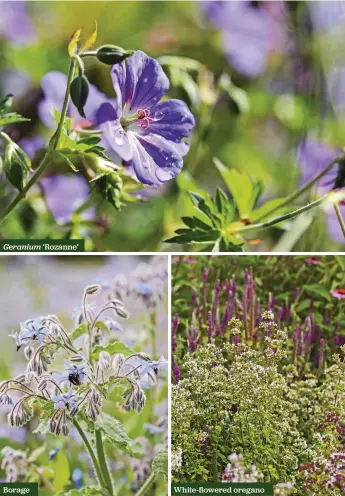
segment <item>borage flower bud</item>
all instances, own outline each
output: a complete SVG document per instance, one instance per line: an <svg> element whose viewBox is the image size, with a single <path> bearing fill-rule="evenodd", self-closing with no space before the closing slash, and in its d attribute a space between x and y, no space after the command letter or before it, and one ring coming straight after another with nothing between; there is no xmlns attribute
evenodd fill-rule
<svg viewBox="0 0 345 496"><path fill-rule="evenodd" d="M33 410L31 406L27 402L26 398L19 401L8 415L8 422L11 427L21 427L27 423L31 419L33 415Z"/></svg>
<svg viewBox="0 0 345 496"><path fill-rule="evenodd" d="M24 355L27 360L30 360L31 357L33 352L34 352L34 348L30 346L28 346L24 348Z"/></svg>
<svg viewBox="0 0 345 496"><path fill-rule="evenodd" d="M119 46L113 45L104 45L99 48L96 55L97 59L101 62L107 65L113 65L119 63L123 61L135 52L132 50L125 50Z"/></svg>
<svg viewBox="0 0 345 496"><path fill-rule="evenodd" d="M126 319L129 317L129 313L123 308L125 307L117 307L116 306L115 311L117 314L119 316Z"/></svg>
<svg viewBox="0 0 345 496"><path fill-rule="evenodd" d="M69 359L70 363L81 363L85 361L85 357L79 353L72 355Z"/></svg>
<svg viewBox="0 0 345 496"><path fill-rule="evenodd" d="M100 394L96 388L92 387L91 386L90 393L88 394L87 401L87 406L86 413L89 418L94 421L95 421L98 415L100 414L102 406L102 399Z"/></svg>
<svg viewBox="0 0 345 496"><path fill-rule="evenodd" d="M145 404L146 398L144 392L141 390L139 386L135 386L137 387L132 387L131 391L127 398L127 400L124 405L124 409L127 410L135 410L139 413L141 411Z"/></svg>
<svg viewBox="0 0 345 496"><path fill-rule="evenodd" d="M85 289L85 293L90 295L94 295L99 294L101 290L101 286L99 284L96 284L92 285L88 285Z"/></svg>
<svg viewBox="0 0 345 496"><path fill-rule="evenodd" d="M125 358L123 354L117 354L113 356L111 366L114 372L115 376L117 376L118 375L123 364L125 360Z"/></svg>
<svg viewBox="0 0 345 496"><path fill-rule="evenodd" d="M50 432L53 434L58 435L61 433L66 436L69 434L70 428L70 423L67 415L65 409L59 409L54 412L50 418L48 423Z"/></svg>
<svg viewBox="0 0 345 496"><path fill-rule="evenodd" d="M0 404L8 405L12 405L13 403L13 401L10 395L6 392L5 392L0 395Z"/></svg>
<svg viewBox="0 0 345 496"><path fill-rule="evenodd" d="M105 371L109 369L110 367L110 356L107 352L103 351L101 351L99 355L99 366L101 370Z"/></svg>
<svg viewBox="0 0 345 496"><path fill-rule="evenodd" d="M81 116L85 118L84 107L87 101L89 93L89 84L87 78L83 75L78 75L72 82L70 88L70 93L71 99L78 111Z"/></svg>

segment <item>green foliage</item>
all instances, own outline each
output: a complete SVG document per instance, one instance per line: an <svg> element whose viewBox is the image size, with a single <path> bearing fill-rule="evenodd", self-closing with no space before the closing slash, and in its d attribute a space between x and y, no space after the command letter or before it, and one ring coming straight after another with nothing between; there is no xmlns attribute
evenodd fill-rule
<svg viewBox="0 0 345 496"><path fill-rule="evenodd" d="M97 419L93 427L102 431L105 435L107 441L114 444L116 448L127 453L132 456L135 456L136 452L134 444L132 440L128 436L121 422L108 414L102 413Z"/></svg>
<svg viewBox="0 0 345 496"><path fill-rule="evenodd" d="M168 452L165 450L160 450L153 461L152 466L153 471L156 477L158 478L163 477L165 481L166 480L168 479Z"/></svg>
<svg viewBox="0 0 345 496"><path fill-rule="evenodd" d="M178 313L179 319L173 356L174 365L179 367L180 379L172 388L172 456L173 478L177 481L239 481L248 479L231 479L240 475L275 483L277 494L323 495L342 496L342 483L335 483L331 473L337 474L341 482L343 475L341 457L345 457L345 347L339 345L343 340L343 300L337 300L331 293L332 289L344 287L343 257L211 257L181 257L173 266L173 314ZM243 470L231 463L235 454L243 459ZM210 336L208 315L214 313L215 324ZM227 320L223 320L230 301L232 310ZM201 273L207 271L207 284L203 283ZM191 350L191 339L196 346Z"/></svg>
<svg viewBox="0 0 345 496"><path fill-rule="evenodd" d="M54 470L54 478L53 482L54 486L54 490L57 492L63 491L70 483L70 473L69 464L66 455L61 451L59 451L54 459L49 462L50 467Z"/></svg>
<svg viewBox="0 0 345 496"><path fill-rule="evenodd" d="M241 251L241 241L232 236L228 236L226 230L230 223L234 221L236 213L234 205L222 190L218 188L215 198L212 198L208 195L203 196L198 193L192 193L190 194L197 216L181 218L187 227L182 229L177 229L175 232L176 236L167 240L167 242L182 244L193 244L206 245L205 249L212 247L212 251Z"/></svg>
<svg viewBox="0 0 345 496"><path fill-rule="evenodd" d="M117 339L113 338L108 341L108 342L106 346L98 345L100 346L95 347L92 357L97 360L101 351L105 351L111 355L118 353L120 353L126 356L127 356L133 353L134 352L130 349L123 343Z"/></svg>

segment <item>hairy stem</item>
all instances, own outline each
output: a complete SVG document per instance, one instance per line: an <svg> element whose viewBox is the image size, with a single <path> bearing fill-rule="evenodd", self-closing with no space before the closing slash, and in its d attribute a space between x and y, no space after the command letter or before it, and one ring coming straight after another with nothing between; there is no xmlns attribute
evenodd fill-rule
<svg viewBox="0 0 345 496"><path fill-rule="evenodd" d="M344 238L345 236L345 226L343 218L339 208L339 205L335 203L334 206L335 211L341 228Z"/></svg>
<svg viewBox="0 0 345 496"><path fill-rule="evenodd" d="M341 160L345 157L343 156L338 156L324 169L316 176L294 192L289 195L283 200L281 204L278 205L270 211L266 213L257 219L258 222L270 215L276 211L289 204L303 194L309 189L321 178L330 170Z"/></svg>
<svg viewBox="0 0 345 496"><path fill-rule="evenodd" d="M9 205L5 209L2 213L0 217L0 223L1 225L18 204L26 195L28 191L38 180L43 173L47 168L51 161L51 157L50 152L48 152L28 182L24 187L17 195Z"/></svg>
<svg viewBox="0 0 345 496"><path fill-rule="evenodd" d="M76 419L74 419L73 422L84 443L91 458L97 475L98 480L100 484L103 488L107 488L107 486L103 478L103 475L98 462L95 454L91 445L84 432L82 428Z"/></svg>
<svg viewBox="0 0 345 496"><path fill-rule="evenodd" d="M106 486L111 496L114 496L114 492L113 485L106 459L101 431L97 429L95 431L95 436L97 453L100 467L105 481Z"/></svg>
<svg viewBox="0 0 345 496"><path fill-rule="evenodd" d="M25 186L2 213L0 216L0 226L19 203L26 195L26 194L30 189L38 180L47 168L51 161L52 152L56 150L62 133L63 127L67 112L68 106L70 85L73 79L76 63L74 59L71 59L68 76L67 86L63 106L59 123L56 131L51 140L46 154L38 167Z"/></svg>
<svg viewBox="0 0 345 496"><path fill-rule="evenodd" d="M143 496L147 493L154 481L155 477L153 471L151 474L145 482L144 484L139 490L136 494L135 496Z"/></svg>
<svg viewBox="0 0 345 496"><path fill-rule="evenodd" d="M53 136L51 141L53 150L56 150L61 136L64 124L65 119L67 114L68 107L70 95L70 86L72 82L77 62L73 57L70 62L69 70L68 75L67 84L61 115L57 130Z"/></svg>
<svg viewBox="0 0 345 496"><path fill-rule="evenodd" d="M302 213L318 206L323 203L323 201L327 198L327 194L325 196L306 205L285 215L275 217L267 222L254 224L246 226L232 228L228 227L227 232L230 235L239 233L243 233L256 230L265 228L270 227L276 224L294 217Z"/></svg>

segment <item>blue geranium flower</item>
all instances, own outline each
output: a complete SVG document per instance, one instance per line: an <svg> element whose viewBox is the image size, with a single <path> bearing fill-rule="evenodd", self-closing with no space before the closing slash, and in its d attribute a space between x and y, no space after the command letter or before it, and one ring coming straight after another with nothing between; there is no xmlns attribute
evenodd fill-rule
<svg viewBox="0 0 345 496"><path fill-rule="evenodd" d="M27 12L27 6L25 1L20 1L12 2L1 0L0 5L1 16L0 17L0 36L5 38L11 42L20 45L25 45L34 42L37 38L37 34L35 29L31 22Z"/></svg>
<svg viewBox="0 0 345 496"><path fill-rule="evenodd" d="M308 139L299 146L297 158L301 171L300 183L302 185L315 177L331 163L339 154L339 150L330 147L312 139ZM328 171L317 183L315 188L316 192L319 196L323 196L332 190L336 188L336 182L339 170L339 166L337 163L333 168ZM344 237L339 224L336 213L334 209L329 209L327 216L327 223L329 235L332 240L340 243L344 243ZM345 207L344 202L340 202L339 207L343 216L345 216Z"/></svg>
<svg viewBox="0 0 345 496"><path fill-rule="evenodd" d="M54 107L61 111L65 95L67 84L67 76L57 71L53 71L44 75L41 81L41 87L43 91L44 97L38 104L38 114L41 121L48 127L53 129L56 125L53 115ZM80 116L75 106L70 101L68 108L68 116L73 118L73 127L83 128L84 127L90 127L94 124L96 112L102 103L111 101L92 84L89 84L89 95L84 109L86 118Z"/></svg>
<svg viewBox="0 0 345 496"><path fill-rule="evenodd" d="M160 101L169 88L169 80L158 62L141 51L137 51L123 62L112 67L111 76L117 98L115 104L107 103L102 104L96 114L96 120L99 127L103 132L103 139L107 147L114 151L120 158L132 166L138 179L144 184L153 185L159 185L177 176L181 170L183 165L182 157L188 152L189 146L183 139L189 137L195 124L194 118L184 101L173 99Z"/></svg>
<svg viewBox="0 0 345 496"><path fill-rule="evenodd" d="M257 77L263 72L266 66L271 47L271 22L269 16L259 8L255 8L250 1L244 0L239 1L211 1L201 2L201 7L213 25L220 29L222 34L224 51L230 64L239 72L248 77Z"/></svg>
<svg viewBox="0 0 345 496"><path fill-rule="evenodd" d="M78 399L74 394L72 390L69 390L68 392L61 395L54 396L52 399L54 403L54 409L61 409L65 408L65 407L69 409L72 415L78 411Z"/></svg>

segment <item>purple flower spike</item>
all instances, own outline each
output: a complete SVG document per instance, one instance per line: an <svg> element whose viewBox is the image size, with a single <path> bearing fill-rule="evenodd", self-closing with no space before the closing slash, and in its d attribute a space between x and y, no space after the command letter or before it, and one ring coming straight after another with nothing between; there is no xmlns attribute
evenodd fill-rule
<svg viewBox="0 0 345 496"><path fill-rule="evenodd" d="M301 171L301 184L307 182L318 174L330 164L339 154L336 148L331 148L316 141L308 140L299 146L298 155L298 161ZM319 180L316 186L317 193L322 196L329 192L334 188L336 180L338 174L339 166L335 165ZM333 240L340 243L344 243L344 238L337 217L335 210L331 209L328 213L328 218L327 220L329 236ZM342 202L339 207L343 216L345 215L345 207Z"/></svg>
<svg viewBox="0 0 345 496"><path fill-rule="evenodd" d="M173 375L175 380L175 384L178 384L179 380L180 382L181 373L180 368L175 360L174 359L173 371Z"/></svg>
<svg viewBox="0 0 345 496"><path fill-rule="evenodd" d="M188 138L195 124L194 118L185 103L180 100L175 99L160 101L169 88L169 81L158 62L141 51L136 51L133 55L123 62L112 67L111 74L113 84L117 98L114 105L108 103L102 104L96 115L98 127L103 131L103 136L108 146L123 160L133 167L137 177L143 184L153 185L157 186L177 176L181 170L183 165L182 157L188 152L189 146L183 139Z"/></svg>

